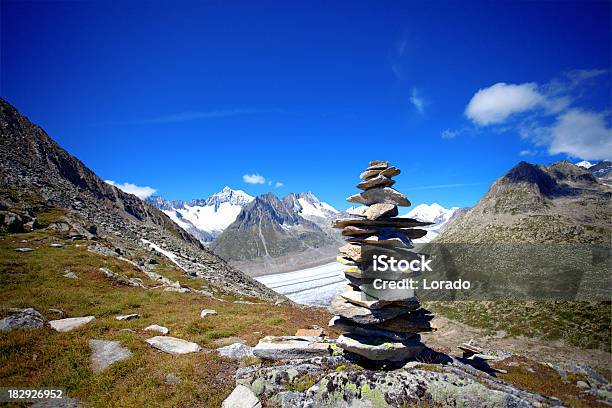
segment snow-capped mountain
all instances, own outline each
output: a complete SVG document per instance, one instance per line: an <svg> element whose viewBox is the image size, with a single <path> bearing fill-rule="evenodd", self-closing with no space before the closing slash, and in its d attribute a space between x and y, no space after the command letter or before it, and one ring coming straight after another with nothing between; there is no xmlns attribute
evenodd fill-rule
<svg viewBox="0 0 612 408"><path fill-rule="evenodd" d="M596 163L591 163L587 161L583 161L575 164L578 166L588 170L590 173L602 183L609 186L612 185L612 162L606 160Z"/></svg>
<svg viewBox="0 0 612 408"><path fill-rule="evenodd" d="M179 200L169 201L160 196L149 197L146 201L159 208L184 229L196 237L205 244L209 243L222 233L225 228L234 221L242 209L255 198L240 190L234 190L226 186L223 190L205 199L196 199L188 201Z"/></svg>
<svg viewBox="0 0 612 408"><path fill-rule="evenodd" d="M340 212L330 205L321 201L311 192L305 193L291 193L281 199L271 193L258 196L243 209L233 223L212 243L211 247L216 254L231 262L260 261L265 262L290 256L289 262L295 265L300 262L313 263L313 257L319 256L328 248L337 248L341 240L340 232L331 228L331 220L340 216ZM310 254L304 260L298 260L306 253ZM264 264L264 269L269 265Z"/></svg>
<svg viewBox="0 0 612 408"><path fill-rule="evenodd" d="M323 220L327 221L332 218L337 217L340 212L330 205L324 202L322 202L311 192L297 194L291 193L284 197L283 200L286 204L296 211L299 215L313 222L317 223Z"/></svg>
<svg viewBox="0 0 612 408"><path fill-rule="evenodd" d="M588 169L595 165L594 164L589 162L589 161L584 160L586 161L581 161L575 164L576 166L583 167L583 168Z"/></svg>
<svg viewBox="0 0 612 408"><path fill-rule="evenodd" d="M436 203L430 205L426 204L421 204L415 207L403 216L405 217L414 218L420 220L420 221L433 222L434 224L422 228L427 230L428 232L426 236L422 238L414 240L415 243L425 243L432 240L436 237L459 215L465 211L458 207L453 207L449 209L443 207Z"/></svg>

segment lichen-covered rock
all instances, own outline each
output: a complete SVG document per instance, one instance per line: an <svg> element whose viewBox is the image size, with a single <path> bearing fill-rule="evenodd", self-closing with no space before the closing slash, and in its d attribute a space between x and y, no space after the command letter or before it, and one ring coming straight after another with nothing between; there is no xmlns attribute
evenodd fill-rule
<svg viewBox="0 0 612 408"><path fill-rule="evenodd" d="M391 340L387 338L365 336L347 333L338 337L337 344L340 348L374 361L403 361L409 359L414 358L420 354L424 348L418 336L413 340L408 340L401 342Z"/></svg>
<svg viewBox="0 0 612 408"><path fill-rule="evenodd" d="M0 320L0 331L6 332L16 329L38 329L44 327L44 317L39 312L32 308L28 308L24 309L14 309L15 313Z"/></svg>
<svg viewBox="0 0 612 408"><path fill-rule="evenodd" d="M430 369L419 368L425 366L419 362L405 368L388 371L375 371L364 369L354 370L344 357L328 357L292 362L280 366L250 367L238 369L236 376L236 383L247 387L262 400L270 402L272 406L289 407L328 408L347 407L400 407L404 406L487 407L513 408L539 406L557 406L559 401L520 390L498 379L454 360L447 365L437 365Z"/></svg>

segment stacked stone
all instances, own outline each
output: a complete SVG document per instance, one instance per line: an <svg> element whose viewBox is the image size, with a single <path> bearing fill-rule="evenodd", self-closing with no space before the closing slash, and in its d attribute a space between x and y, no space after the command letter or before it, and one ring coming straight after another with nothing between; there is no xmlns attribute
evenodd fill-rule
<svg viewBox="0 0 612 408"><path fill-rule="evenodd" d="M344 333L337 339L337 345L349 353L354 353L368 360L383 362L399 362L414 358L425 348L418 333L432 330L430 323L431 316L421 308L413 289L381 289L381 283L413 278L419 274L394 271L374 271L374 259L385 255L400 260L418 259L418 255L412 251L412 240L426 236L427 230L413 228L432 224L398 216L398 206L411 206L406 196L390 187L396 183L392 178L400 173L399 169L384 161L371 161L369 166L360 176L363 180L356 186L364 192L347 197L347 201L363 205L348 211L354 217L334 220L334 228L342 228L342 235L346 237L347 244L340 248L341 256L337 259L347 265L345 276L349 283L343 292L333 300L330 309L334 315L329 325Z"/></svg>

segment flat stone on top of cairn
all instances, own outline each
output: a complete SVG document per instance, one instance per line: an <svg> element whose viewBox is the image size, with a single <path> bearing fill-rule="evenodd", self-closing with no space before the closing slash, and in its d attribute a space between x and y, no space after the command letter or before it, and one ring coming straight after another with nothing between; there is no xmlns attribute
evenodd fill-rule
<svg viewBox="0 0 612 408"><path fill-rule="evenodd" d="M389 292L372 289L373 279L392 280L415 277L416 273L382 273L373 270L373 257L382 255L393 256L397 259L415 259L417 254L412 251L412 240L423 236L428 232L423 229L413 228L432 224L398 216L398 206L411 206L406 196L391 187L396 182L390 178L400 174L400 170L385 161L372 161L360 176L362 180L356 187L365 191L348 197L347 201L363 205L347 212L353 217L334 220L333 227L341 229L347 243L340 250L339 260L346 265L345 275L349 283L344 292L336 297L329 308L334 316L329 324L343 333L336 344L347 353L357 354L366 360L384 362L397 362L415 358L426 347L420 341L419 333L433 330L430 324L432 316L422 308L412 289Z"/></svg>

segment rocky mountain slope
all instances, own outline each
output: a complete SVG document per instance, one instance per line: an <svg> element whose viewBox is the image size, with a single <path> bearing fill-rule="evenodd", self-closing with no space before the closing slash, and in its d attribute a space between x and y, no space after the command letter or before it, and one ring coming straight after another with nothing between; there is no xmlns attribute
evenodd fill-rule
<svg viewBox="0 0 612 408"><path fill-rule="evenodd" d="M297 195L291 194L281 199L270 193L257 197L243 209L236 219L213 243L211 247L215 253L227 260L236 261L254 260L261 258L276 258L290 254L337 244L332 235L320 226L327 223L338 213L332 207L323 205L311 193Z"/></svg>
<svg viewBox="0 0 612 408"><path fill-rule="evenodd" d="M161 196L153 196L146 199L146 201L160 209L182 228L200 240L204 245L208 245L217 237L234 221L244 206L251 202L254 198L241 190L234 190L226 186L219 192L205 199L181 200L167 200Z"/></svg>
<svg viewBox="0 0 612 408"><path fill-rule="evenodd" d="M6 101L0 99L0 183L2 220L5 229L18 229L29 223L29 228L44 227L61 230L75 237L107 242L126 258L135 252L155 250L168 257L187 274L204 279L212 285L228 292L275 299L278 295L227 264L221 259L203 248L199 241L174 223L167 215L133 195L128 194L106 183L78 160L65 151L46 134L42 128L33 124ZM36 220L36 214L51 209L63 214L60 221L46 226Z"/></svg>
<svg viewBox="0 0 612 408"><path fill-rule="evenodd" d="M542 243L576 243L609 245L612 228L611 206L612 189L594 176L592 171L596 166L586 169L577 166L565 161L560 161L547 166L537 165L521 162L494 183L477 205L470 210L441 234L437 241L449 243L489 243L493 242Z"/></svg>

